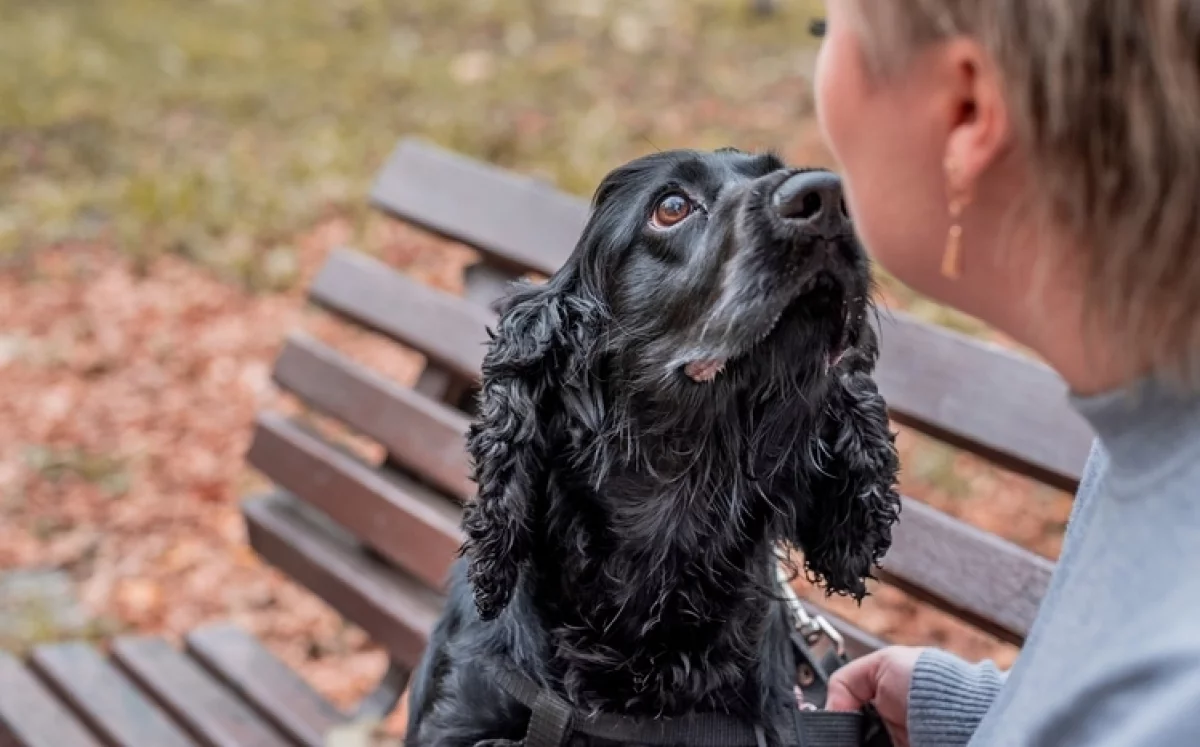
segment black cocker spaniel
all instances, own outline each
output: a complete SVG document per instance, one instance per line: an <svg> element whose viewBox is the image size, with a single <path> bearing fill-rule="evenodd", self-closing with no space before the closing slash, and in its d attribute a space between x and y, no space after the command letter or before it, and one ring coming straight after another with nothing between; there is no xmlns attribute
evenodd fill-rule
<svg viewBox="0 0 1200 747"><path fill-rule="evenodd" d="M831 592L863 597L866 579L889 546L899 507L896 452L884 405L871 376L877 355L869 261L854 237L837 176L827 171L787 168L777 157L725 149L714 152L671 151L640 158L609 173L595 193L591 217L570 259L546 284L523 284L507 299L485 359L478 414L468 439L479 491L464 513L465 557L454 567L447 605L410 690L409 745L471 745L522 740L531 713L495 682L500 667L512 667L584 711L653 717L715 711L764 725L795 706L787 621L776 584L777 544L801 548L806 570Z"/></svg>

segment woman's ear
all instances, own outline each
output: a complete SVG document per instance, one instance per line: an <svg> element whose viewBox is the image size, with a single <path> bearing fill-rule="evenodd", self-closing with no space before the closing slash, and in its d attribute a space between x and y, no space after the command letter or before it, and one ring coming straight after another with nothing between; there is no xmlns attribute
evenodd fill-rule
<svg viewBox="0 0 1200 747"><path fill-rule="evenodd" d="M953 178L960 183L947 185L952 194L957 191L970 195L984 172L1000 159L1011 144L1013 134L1003 80L991 57L976 39L960 38L946 43L939 53L946 84L949 131L946 146L945 161L958 172Z"/></svg>
<svg viewBox="0 0 1200 747"><path fill-rule="evenodd" d="M521 284L505 304L495 329L488 332L491 340L483 365L477 418L469 430L467 442L479 493L465 508L463 522L468 572L480 616L486 620L495 618L511 600L522 565L531 552L537 508L546 486L555 413L564 388L573 386L572 379L582 374L578 362L597 332L595 304L565 288L566 281L558 276L545 285Z"/></svg>

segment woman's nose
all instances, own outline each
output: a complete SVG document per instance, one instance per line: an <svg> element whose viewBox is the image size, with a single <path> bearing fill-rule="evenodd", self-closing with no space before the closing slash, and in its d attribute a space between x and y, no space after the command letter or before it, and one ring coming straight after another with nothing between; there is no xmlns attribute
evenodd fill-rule
<svg viewBox="0 0 1200 747"><path fill-rule="evenodd" d="M790 177L777 187L772 197L772 204L778 216L789 223L799 226L811 226L826 232L847 229L850 221L843 194L840 178L832 172L821 170L800 172Z"/></svg>

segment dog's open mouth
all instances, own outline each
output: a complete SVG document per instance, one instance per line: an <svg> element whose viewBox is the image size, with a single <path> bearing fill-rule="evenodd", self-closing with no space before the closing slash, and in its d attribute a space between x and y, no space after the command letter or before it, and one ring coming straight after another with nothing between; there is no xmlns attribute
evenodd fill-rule
<svg viewBox="0 0 1200 747"><path fill-rule="evenodd" d="M684 364L683 373L695 383L710 383L719 377L731 364L750 355L759 348L779 329L787 318L797 315L807 315L809 309L816 304L836 305L840 310L840 324L833 325L828 340L828 348L825 361L827 369L836 366L844 357L850 346L852 309L843 291L831 277L822 273L797 293L796 297L791 300L758 335L756 339L735 355L726 357L698 358ZM813 323L810 319L801 323Z"/></svg>

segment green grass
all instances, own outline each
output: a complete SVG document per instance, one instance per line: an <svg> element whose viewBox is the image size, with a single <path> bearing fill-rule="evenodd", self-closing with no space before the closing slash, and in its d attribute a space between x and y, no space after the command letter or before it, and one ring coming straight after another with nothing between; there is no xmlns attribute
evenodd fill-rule
<svg viewBox="0 0 1200 747"><path fill-rule="evenodd" d="M8 0L0 30L0 262L56 241L111 240L137 259L175 251L260 288L286 278L291 239L327 211L338 210L362 218L370 179L399 135L416 134L498 164L545 175L568 190L586 194L611 165L657 146L778 145L792 123L811 111L804 76L814 45L805 30L821 2L789 2L773 19L756 19L742 0L404 0Z"/></svg>

